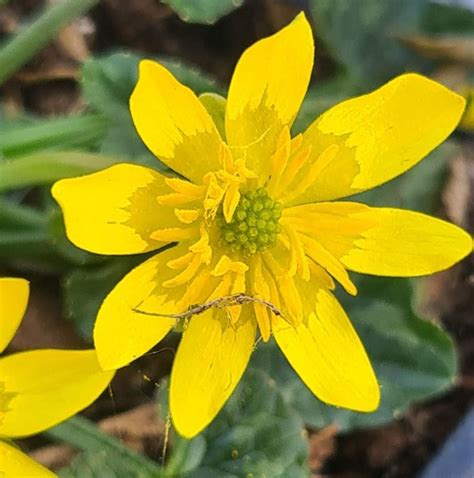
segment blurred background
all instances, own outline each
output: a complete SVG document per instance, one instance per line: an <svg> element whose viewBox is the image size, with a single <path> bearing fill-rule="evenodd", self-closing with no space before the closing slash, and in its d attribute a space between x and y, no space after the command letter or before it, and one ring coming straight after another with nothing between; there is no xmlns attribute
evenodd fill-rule
<svg viewBox="0 0 474 478"><path fill-rule="evenodd" d="M450 139L405 176L356 198L373 205L401 207L424 212L452 221L473 233L474 221L474 1L371 0L1 0L0 13L0 276L24 276L33 283L28 314L7 353L40 347L84 348L90 345L93 322L100 303L117 282L144 257L104 257L76 249L65 237L61 213L48 192L53 181L98 170L118 162L140 163L161 170L166 169L144 147L132 126L127 101L137 77L137 62L142 58L156 58L197 93L210 91L225 95L236 61L245 48L289 23L302 9L311 21L316 41L316 59L310 88L293 131L301 131L323 111L343 99L370 91L400 73L412 70L428 75L464 95L469 103L463 120ZM471 256L447 272L426 279L412 280L354 277L360 293L355 299L339 295L368 351L382 386L382 405L375 414L360 414L325 406L312 396L271 343L258 347L242 383L219 417L203 434L188 442L175 436L170 425L166 401L167 378L180 335L172 335L147 355L119 372L107 393L83 414L41 435L18 443L24 450L64 477L139 477L166 476L201 477L323 477L340 478L472 477L472 422L466 422L474 395L474 264ZM471 443L464 433L471 427Z"/></svg>

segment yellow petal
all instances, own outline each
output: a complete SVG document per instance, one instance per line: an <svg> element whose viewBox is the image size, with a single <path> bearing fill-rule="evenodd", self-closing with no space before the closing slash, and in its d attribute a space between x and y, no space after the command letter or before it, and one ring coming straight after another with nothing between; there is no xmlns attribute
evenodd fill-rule
<svg viewBox="0 0 474 478"><path fill-rule="evenodd" d="M48 470L44 467L30 458L18 449L4 442L0 441L0 476L3 478L17 478L21 477L28 478L58 478L55 474Z"/></svg>
<svg viewBox="0 0 474 478"><path fill-rule="evenodd" d="M373 411L379 404L380 394L377 382L364 348L345 313L335 298L327 291L320 289L316 292L310 283L300 283L300 293L304 298L306 307L311 309L304 321L296 327L290 325L279 317L273 317L273 333L280 348L296 372L312 392L321 400L329 404L363 412Z"/></svg>
<svg viewBox="0 0 474 478"><path fill-rule="evenodd" d="M130 100L130 109L134 124L140 136L148 148L172 169L196 183L200 183L205 173L219 169L219 148L221 140L213 121L203 105L192 91L183 85L164 67L159 63L149 60L142 60L139 66L139 78Z"/></svg>
<svg viewBox="0 0 474 478"><path fill-rule="evenodd" d="M191 318L178 349L171 374L170 395L170 408L173 422L178 432L186 438L191 438L200 432L213 420L233 391L240 379L248 363L255 341L255 321L248 306L244 306L238 323L231 326L229 318L222 310L209 311Z"/></svg>
<svg viewBox="0 0 474 478"><path fill-rule="evenodd" d="M300 107L308 86L314 59L314 45L311 28L304 15L300 14L286 27L275 34L256 43L244 52L237 65L230 85L226 110L226 130L228 142L235 157L245 157L247 166L261 176L269 173L271 156L274 152L280 132L285 125L291 125Z"/></svg>
<svg viewBox="0 0 474 478"><path fill-rule="evenodd" d="M16 332L26 310L29 293L29 283L25 279L19 278L0 278L0 354L6 348Z"/></svg>
<svg viewBox="0 0 474 478"><path fill-rule="evenodd" d="M341 258L341 262L348 268L355 271L364 273L387 276L417 276L429 274L448 268L472 252L473 243L471 236L460 228L452 224L420 213L387 208L372 208L367 212L362 214L378 224L362 233L361 237L355 239L353 248Z"/></svg>
<svg viewBox="0 0 474 478"><path fill-rule="evenodd" d="M157 197L170 191L169 187L165 184L165 177L149 168L125 163L116 165L99 172L80 177L58 181L52 188L52 194L62 208L68 237L74 244L83 249L100 254L131 254L149 251L161 247L166 242L151 239L150 235L155 230L180 224L170 208L158 204Z"/></svg>
<svg viewBox="0 0 474 478"><path fill-rule="evenodd" d="M124 277L105 299L98 313L94 331L94 339L100 363L104 369L116 369L128 364L145 353L162 339L176 323L176 319L146 315L137 311L165 314L186 312L177 308L177 303L183 294L177 295L178 289L164 287L163 283L176 276L176 270L172 269L167 266L168 261L174 261L187 253L187 249L182 246L178 246L158 254L136 267Z"/></svg>
<svg viewBox="0 0 474 478"><path fill-rule="evenodd" d="M459 121L465 105L464 99L436 82L416 74L405 74L394 79L372 93L345 101L330 109L314 122L304 134L303 146L312 145L311 154L305 167L301 168L293 185L305 180L313 164L319 160L325 149L334 144L340 147L334 158L322 167L313 183L298 197L290 200L288 204L300 204L342 198L375 187L401 174L412 167L449 136Z"/></svg>
<svg viewBox="0 0 474 478"><path fill-rule="evenodd" d="M362 204L346 202L303 205L286 209L284 213L286 219L296 230L317 240L348 269L363 273L387 276L416 276L428 274L448 268L460 260L472 251L472 237L455 225L417 212L386 208L372 208Z"/></svg>
<svg viewBox="0 0 474 478"><path fill-rule="evenodd" d="M104 390L115 373L101 371L94 350L79 351L65 350L37 350L10 355L0 360L0 374L4 397L8 397L8 403L0 421L0 436L20 437L38 433L72 416L92 403Z"/></svg>

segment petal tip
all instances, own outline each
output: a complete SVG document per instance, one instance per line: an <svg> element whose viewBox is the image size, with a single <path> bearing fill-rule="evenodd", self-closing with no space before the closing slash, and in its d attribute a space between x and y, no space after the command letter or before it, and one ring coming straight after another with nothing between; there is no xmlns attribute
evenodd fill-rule
<svg viewBox="0 0 474 478"><path fill-rule="evenodd" d="M305 13L302 10L287 27L299 28L303 33L304 31L304 35L308 35L311 46L314 51L314 41L312 29L311 25Z"/></svg>
<svg viewBox="0 0 474 478"><path fill-rule="evenodd" d="M177 433L182 437L189 440L193 438L203 431L209 424L212 421L213 417L208 420L204 420L200 417L195 415L190 420L190 415L188 410L183 410L176 398L176 393L173 393L171 385L170 387L169 396L169 406L172 423Z"/></svg>
<svg viewBox="0 0 474 478"><path fill-rule="evenodd" d="M176 416L171 412L172 422L174 427L177 433L182 437L188 440L190 440L197 436L207 425L197 428L189 427L189 424L185 424L178 421L174 418Z"/></svg>
<svg viewBox="0 0 474 478"><path fill-rule="evenodd" d="M96 348L97 358L100 369L105 372L111 372L117 370L126 366L130 364L132 360L124 361L120 354L115 351L116 349L112 352L110 350L110 343L104 343L104 341L97 337L96 329L94 329L94 344Z"/></svg>
<svg viewBox="0 0 474 478"><path fill-rule="evenodd" d="M400 75L398 78L408 81L412 82L425 83L426 85L430 85L434 88L438 89L439 93L445 94L446 98L450 98L452 100L452 104L454 108L453 114L461 116L464 111L466 105L466 101L464 97L449 88L443 84L435 80L420 74L412 72Z"/></svg>
<svg viewBox="0 0 474 478"><path fill-rule="evenodd" d="M365 406L360 410L368 413L374 412L377 410L380 404L381 397L379 385L377 381L374 376L374 382L370 392L367 396Z"/></svg>

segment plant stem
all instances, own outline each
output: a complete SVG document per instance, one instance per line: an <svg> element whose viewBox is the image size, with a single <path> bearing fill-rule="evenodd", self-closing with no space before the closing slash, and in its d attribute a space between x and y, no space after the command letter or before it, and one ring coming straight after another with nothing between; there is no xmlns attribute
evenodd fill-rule
<svg viewBox="0 0 474 478"><path fill-rule="evenodd" d="M62 28L71 22L77 17L98 3L98 0L64 0L46 9L34 22L27 26L24 26L0 51L0 85L4 83L7 79L49 42Z"/></svg>

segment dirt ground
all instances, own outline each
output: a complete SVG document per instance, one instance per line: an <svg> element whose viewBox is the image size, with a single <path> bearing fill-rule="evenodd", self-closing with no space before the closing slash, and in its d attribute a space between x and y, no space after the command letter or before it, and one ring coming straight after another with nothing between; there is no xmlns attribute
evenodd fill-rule
<svg viewBox="0 0 474 478"><path fill-rule="evenodd" d="M176 56L199 66L225 83L229 80L235 62L245 47L288 22L297 11L297 6L266 0L249 1L246 6L211 27L192 25L181 22L170 9L156 0L104 0L90 14L63 32L57 40L34 59L4 87L4 98L11 111L29 110L41 115L56 115L84 110L76 81L81 61L89 55L123 47L143 52ZM460 365L460 375L450 391L429 401L415 405L399 419L385 426L338 435L333 427L310 431L311 449L311 466L315 477L348 478L404 478L416 476L454 429L474 400L474 260L471 256L448 272L436 275L429 280L425 302L431 313L435 313L456 343ZM161 360L157 361L155 355L146 356L119 373L113 385L114 401L107 394L85 413L100 422L102 428L120 437L135 448L155 457L161 448L164 424L155 419L151 404L157 381L170 370L175 344L170 341L157 350ZM10 350L18 350L42 346L75 347L85 345L70 324L61 319L62 308L58 278L32 277L32 297L27 317ZM474 229L474 139L464 137L462 154L452 160L450 177L443 193L443 215L463 226L472 233ZM33 0L16 0L0 10L0 33L13 32L24 17L37 9L42 2ZM43 462L58 465L67 463L73 453L68 447L49 446L41 439L36 438L25 442ZM320 50L318 56L317 80L329 74L333 66L327 54Z"/></svg>

